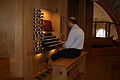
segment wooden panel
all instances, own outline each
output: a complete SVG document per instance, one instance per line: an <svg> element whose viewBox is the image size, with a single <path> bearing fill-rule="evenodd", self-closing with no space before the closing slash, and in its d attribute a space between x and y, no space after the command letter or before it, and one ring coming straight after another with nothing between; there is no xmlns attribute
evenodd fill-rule
<svg viewBox="0 0 120 80"><path fill-rule="evenodd" d="M120 71L120 60L118 61L112 61L112 69L119 69Z"/></svg>
<svg viewBox="0 0 120 80"><path fill-rule="evenodd" d="M0 18L0 28L1 26L0 33L0 37L1 35L0 42L0 57L9 57L10 59L10 75L16 77L25 77L25 80L32 80L30 79L32 72L32 68L31 70L33 63L32 64L33 58L33 52L32 33L33 27L32 29L33 23L32 24L33 18L33 9L36 8L44 8L56 10L54 9L58 8L58 12L62 14L64 12L64 16L65 15L66 15L67 10L65 10L67 6L65 8L61 5L62 3L63 5L64 1L61 2L61 0L59 0L60 2L60 3L56 0L55 1L53 5L58 7L53 8L51 4L53 4L53 0L0 0L0 11L1 9ZM59 6L57 5L54 4L59 4ZM64 5L65 6L67 4L64 4ZM58 26L60 23L59 21ZM63 11L62 9L64 9L64 11ZM59 30L59 29L60 28L56 29Z"/></svg>
<svg viewBox="0 0 120 80"><path fill-rule="evenodd" d="M96 46L97 48L97 44L99 48L99 46L103 47L107 46L111 46L111 47L115 45L113 41L114 40L101 39L100 38L98 39L85 40L84 48L87 49L89 49L93 47L94 46L95 47Z"/></svg>
<svg viewBox="0 0 120 80"><path fill-rule="evenodd" d="M73 16L77 18L78 18L80 14L79 12L80 8L79 10L79 4L80 6L79 0L74 0L76 1L72 0L68 0L68 16Z"/></svg>
<svg viewBox="0 0 120 80"><path fill-rule="evenodd" d="M112 80L120 80L120 69L116 69L118 70L112 70Z"/></svg>
<svg viewBox="0 0 120 80"><path fill-rule="evenodd" d="M16 38L13 39L15 45L14 46L14 51L10 57L10 76L13 77L23 77L23 68L22 61L23 63L22 56L22 1L18 0L12 0L8 5L12 4L10 5L13 7L9 10L12 10L12 13L10 14L14 14L10 17L12 17L14 24L14 35L12 35Z"/></svg>
<svg viewBox="0 0 120 80"><path fill-rule="evenodd" d="M16 16L14 15L16 15L16 11L14 10L16 7L16 5L14 5L14 2L12 2L8 0L0 0L0 11L1 9L0 18L0 37L1 35L0 40L0 55L1 57L5 57L11 55L13 52L14 54L14 37L15 39L14 35L14 31L16 23L15 18L16 20ZM13 5L15 6L13 7L12 5Z"/></svg>
<svg viewBox="0 0 120 80"><path fill-rule="evenodd" d="M22 57L21 59L22 55L22 19L21 21L22 16L21 16L22 14L21 9L22 11L21 7L22 9L21 5L22 7L21 1L23 0L0 0L0 11L1 9L0 18L0 28L1 26L0 31L0 57L9 57L10 61L10 76L16 76L21 77L23 75L22 72Z"/></svg>
<svg viewBox="0 0 120 80"><path fill-rule="evenodd" d="M120 49L118 48L92 48L92 55L96 55L97 57L97 55L102 56L120 56Z"/></svg>
<svg viewBox="0 0 120 80"><path fill-rule="evenodd" d="M41 0L42 5L41 3L42 8L44 8L52 11L52 0Z"/></svg>
<svg viewBox="0 0 120 80"><path fill-rule="evenodd" d="M86 12L85 21L86 19L84 29L86 39L90 39L94 36L92 36L93 22L93 1L91 0L86 0L86 8L85 6L86 10ZM83 7L82 6L82 8L83 8Z"/></svg>
<svg viewBox="0 0 120 80"><path fill-rule="evenodd" d="M23 72L24 70L23 74L24 80L32 80L32 70L33 62L32 64L33 58L33 54L34 56L33 51L33 10L35 5L33 4L34 2L34 0L23 0L22 5L22 29L23 27L22 32L22 38L23 44L22 48L23 52L22 51L23 57L22 56L23 62Z"/></svg>
<svg viewBox="0 0 120 80"><path fill-rule="evenodd" d="M32 11L34 8L44 8L42 7L43 3L42 0L32 0L32 2L31 6L33 6L33 7Z"/></svg>
<svg viewBox="0 0 120 80"><path fill-rule="evenodd" d="M6 79L9 80L25 80L22 78L8 78L10 79Z"/></svg>
<svg viewBox="0 0 120 80"><path fill-rule="evenodd" d="M0 58L0 79L3 80L4 80L8 79L10 71L9 66L10 68L9 63L9 59L7 58Z"/></svg>
<svg viewBox="0 0 120 80"><path fill-rule="evenodd" d="M52 23L54 31L54 36L55 34L57 38L60 38L60 15L56 14L58 13L53 13L52 18L53 16L52 21L54 23Z"/></svg>

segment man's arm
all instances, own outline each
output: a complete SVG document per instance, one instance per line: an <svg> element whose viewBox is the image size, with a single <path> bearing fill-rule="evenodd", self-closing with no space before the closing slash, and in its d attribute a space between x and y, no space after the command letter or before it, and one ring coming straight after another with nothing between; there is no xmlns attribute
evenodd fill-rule
<svg viewBox="0 0 120 80"><path fill-rule="evenodd" d="M74 41L75 37L75 30L74 30L70 31L70 32L68 36L67 41L64 43L63 47L66 48L70 48L72 45Z"/></svg>

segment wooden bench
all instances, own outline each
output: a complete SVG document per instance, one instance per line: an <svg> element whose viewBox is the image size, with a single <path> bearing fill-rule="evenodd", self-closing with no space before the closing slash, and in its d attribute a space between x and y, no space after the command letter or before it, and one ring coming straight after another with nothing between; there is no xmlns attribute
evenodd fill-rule
<svg viewBox="0 0 120 80"><path fill-rule="evenodd" d="M61 58L57 60L54 62L53 63L52 78L52 80L71 80L76 77L76 75L80 72L81 73L85 73L86 69L86 56L87 52L82 51L80 56L76 58Z"/></svg>

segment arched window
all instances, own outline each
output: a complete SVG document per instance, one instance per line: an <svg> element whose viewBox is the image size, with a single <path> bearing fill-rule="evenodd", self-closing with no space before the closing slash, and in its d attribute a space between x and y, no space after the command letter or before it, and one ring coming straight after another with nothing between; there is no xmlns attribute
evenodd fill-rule
<svg viewBox="0 0 120 80"><path fill-rule="evenodd" d="M98 29L96 32L96 37L105 37L105 33L106 33L105 29Z"/></svg>

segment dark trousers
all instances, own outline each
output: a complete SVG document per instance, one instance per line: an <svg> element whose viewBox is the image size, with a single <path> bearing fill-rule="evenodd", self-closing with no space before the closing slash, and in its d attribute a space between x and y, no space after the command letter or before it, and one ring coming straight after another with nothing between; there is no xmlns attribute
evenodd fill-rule
<svg viewBox="0 0 120 80"><path fill-rule="evenodd" d="M52 56L51 54L51 59L54 61L60 58L74 58L78 57L81 53L81 50L72 48L68 48L70 49L64 49L60 51L58 51L58 52L53 54Z"/></svg>

